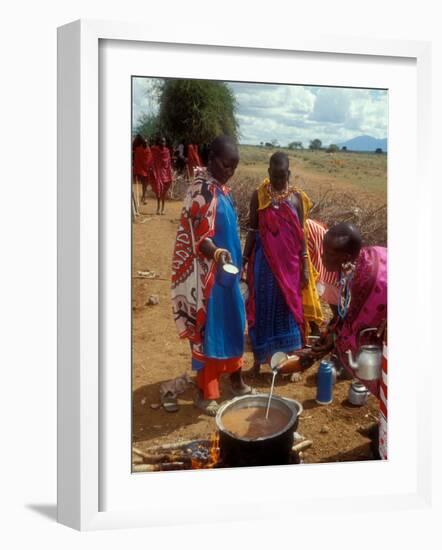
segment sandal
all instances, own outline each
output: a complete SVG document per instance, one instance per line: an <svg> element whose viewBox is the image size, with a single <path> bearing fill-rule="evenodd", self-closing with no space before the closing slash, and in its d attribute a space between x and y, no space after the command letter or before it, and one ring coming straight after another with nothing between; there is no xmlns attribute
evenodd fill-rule
<svg viewBox="0 0 442 550"><path fill-rule="evenodd" d="M177 412L179 408L176 395L172 394L171 392L167 392L167 393L161 396L161 403L164 409L168 412Z"/></svg>
<svg viewBox="0 0 442 550"><path fill-rule="evenodd" d="M217 413L220 406L215 400L204 400L202 393L199 389L194 398L194 405L202 411L209 416L216 416Z"/></svg>

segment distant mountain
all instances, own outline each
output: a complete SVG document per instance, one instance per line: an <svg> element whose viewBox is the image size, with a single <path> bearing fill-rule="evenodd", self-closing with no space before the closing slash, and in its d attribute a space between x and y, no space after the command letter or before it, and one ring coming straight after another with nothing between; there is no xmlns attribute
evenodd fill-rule
<svg viewBox="0 0 442 550"><path fill-rule="evenodd" d="M382 139L378 139L367 135L363 135L351 139L345 142L337 144L341 149L344 145L349 151L367 151L372 152L379 148L383 149L381 150L387 153L387 138Z"/></svg>

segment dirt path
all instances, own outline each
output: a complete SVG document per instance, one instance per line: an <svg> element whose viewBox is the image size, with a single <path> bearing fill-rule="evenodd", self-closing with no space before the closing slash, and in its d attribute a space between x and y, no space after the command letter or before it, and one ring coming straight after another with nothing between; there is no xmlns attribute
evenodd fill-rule
<svg viewBox="0 0 442 550"><path fill-rule="evenodd" d="M132 299L133 321L133 441L140 450L162 443L210 436L215 430L214 419L199 414L192 402L193 391L189 390L179 398L179 412L170 414L162 409L154 410L150 405L159 403L159 387L162 382L190 371L190 355L187 342L179 340L172 317L170 299L170 265L172 251L181 209L181 202L169 201L166 205L166 216L155 216L156 202L150 197L147 205L141 207L142 214L133 225L133 292ZM314 367L302 375L301 381L294 383L279 380L275 394L300 400L304 408L298 430L304 436L314 441L313 445L304 455L306 462L357 460L371 458L369 440L357 432L358 427L366 425L377 419L378 403L372 396L364 407L358 408L352 407L346 400L349 381L340 381L335 385L333 404L325 407L317 405L315 401L316 388ZM262 378L254 384L258 391L268 392L270 384L270 372L264 368ZM154 271L160 277L156 279L137 279L137 271ZM146 305L150 295L159 295L159 305ZM246 370L252 365L252 353L245 353ZM223 380L222 395L226 400L231 397Z"/></svg>

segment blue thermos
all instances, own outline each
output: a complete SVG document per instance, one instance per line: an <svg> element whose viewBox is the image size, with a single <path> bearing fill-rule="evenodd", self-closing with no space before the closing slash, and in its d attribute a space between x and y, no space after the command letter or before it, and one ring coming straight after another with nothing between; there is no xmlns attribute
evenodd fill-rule
<svg viewBox="0 0 442 550"><path fill-rule="evenodd" d="M317 377L317 389L316 402L322 405L326 405L331 403L333 399L332 395L333 387L333 371L332 366L326 361L321 361L320 366L318 370Z"/></svg>

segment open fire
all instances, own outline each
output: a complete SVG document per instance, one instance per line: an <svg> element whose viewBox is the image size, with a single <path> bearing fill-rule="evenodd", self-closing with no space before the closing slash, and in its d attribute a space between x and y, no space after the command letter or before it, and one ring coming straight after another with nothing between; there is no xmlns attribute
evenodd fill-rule
<svg viewBox="0 0 442 550"><path fill-rule="evenodd" d="M190 441L183 441L179 443L167 444L143 450L133 447L134 462L132 472L146 472L218 468L231 467L231 465L224 463L221 457L219 432L215 432L207 439L201 439ZM303 450L307 449L311 445L311 441L305 440L300 443L295 444L292 449L289 464L299 464L302 460L301 455Z"/></svg>
<svg viewBox="0 0 442 550"><path fill-rule="evenodd" d="M192 469L206 469L216 467L219 463L220 458L219 439L219 435L217 431L211 435L208 446L202 443L197 443L196 448L192 453L191 464Z"/></svg>

